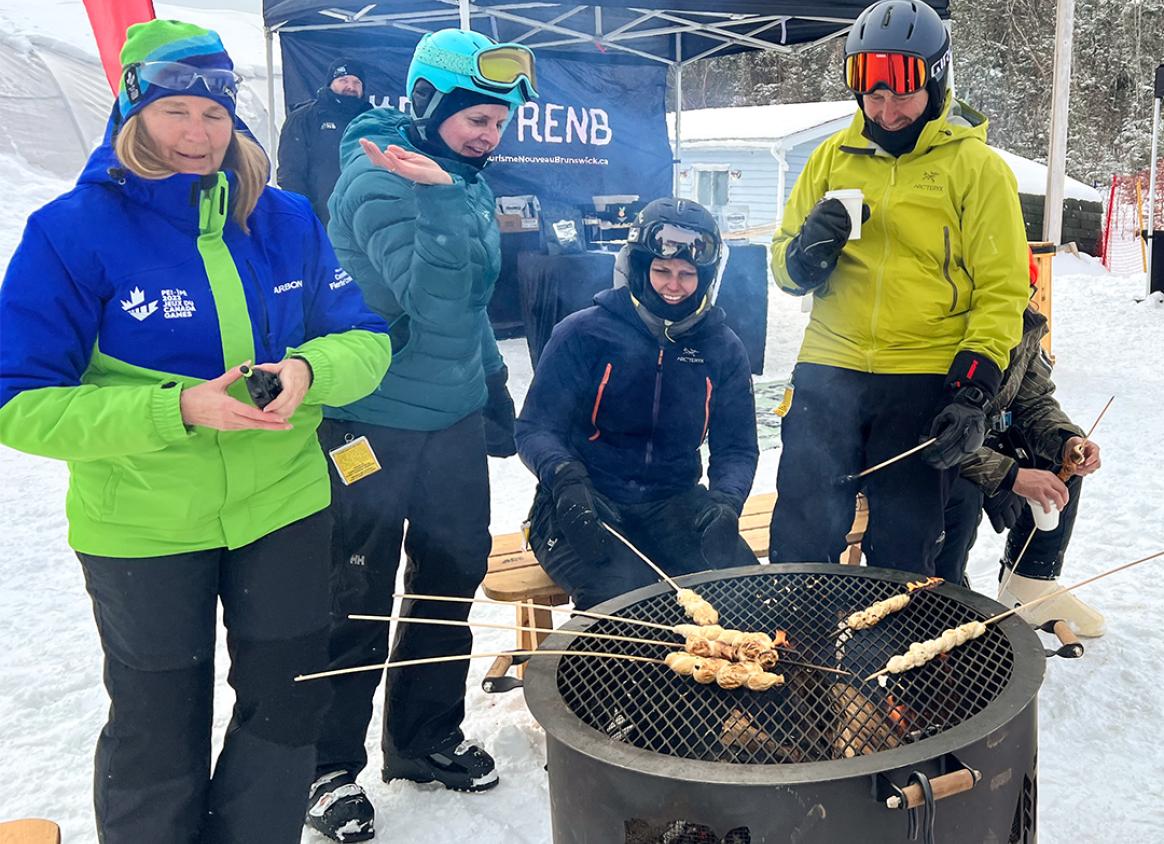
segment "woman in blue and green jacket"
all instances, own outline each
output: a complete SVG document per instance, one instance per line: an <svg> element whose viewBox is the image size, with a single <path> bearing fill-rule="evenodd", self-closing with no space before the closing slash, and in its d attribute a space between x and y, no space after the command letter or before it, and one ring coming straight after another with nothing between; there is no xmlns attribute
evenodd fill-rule
<svg viewBox="0 0 1164 844"><path fill-rule="evenodd" d="M513 455L513 405L505 387L506 373L486 311L500 267L500 244L492 193L481 173L516 109L534 95L533 55L520 45L498 45L479 33L443 29L419 40L406 81L414 117L383 106L353 119L341 144L341 174L330 202L329 231L341 261L360 287L370 306L390 324L396 360L378 389L364 400L327 409L320 434L325 449L365 440L384 469L348 483L333 472L333 512L336 518L332 660L339 667L385 660L388 647L387 627L347 620L348 613L389 615L402 545L408 557L405 579L409 592L470 597L485 576L491 543L487 455ZM462 735L467 661L392 670L387 677L383 777L439 782L460 790L482 790L497 784L492 758ZM372 837L373 810L355 779L367 762L364 743L379 675L367 672L334 679L335 697L319 747L319 776L309 801L308 824L337 840L356 841ZM467 628L404 623L398 630L392 659L468 653L473 640ZM470 605L418 601L402 605L400 615L465 621Z"/></svg>
<svg viewBox="0 0 1164 844"><path fill-rule="evenodd" d="M327 664L329 490L326 463L315 434L323 404L353 401L374 389L390 361L387 326L365 306L305 198L266 186L269 161L234 116L238 78L217 34L188 24L158 20L130 27L122 54L122 83L105 142L93 153L75 188L32 214L0 288L0 443L69 463L69 540L81 561L105 656L104 678L112 705L96 751L95 806L99 839L106 844L153 842L298 842L304 799L315 767L314 737L329 694L326 684L294 683L292 677ZM212 778L210 770L216 612L221 599L236 705ZM262 409L250 400L240 365L252 363L278 377L283 391Z"/></svg>

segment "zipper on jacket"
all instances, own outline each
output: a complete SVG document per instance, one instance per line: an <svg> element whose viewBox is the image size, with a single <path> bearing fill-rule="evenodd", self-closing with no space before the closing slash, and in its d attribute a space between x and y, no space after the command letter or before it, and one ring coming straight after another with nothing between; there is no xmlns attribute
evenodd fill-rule
<svg viewBox="0 0 1164 844"><path fill-rule="evenodd" d="M255 288L261 312L263 337L268 351L273 351L273 345L270 330L270 322L266 298L262 285L261 279L252 262L248 257L245 262L251 279Z"/></svg>
<svg viewBox="0 0 1164 844"><path fill-rule="evenodd" d="M702 444L707 435L710 418L710 404L713 390L713 386L710 377L705 377L706 384L705 407L704 405L705 414L705 418L700 440L700 444Z"/></svg>
<svg viewBox="0 0 1164 844"><path fill-rule="evenodd" d="M950 286L952 291L952 302L949 313L954 313L958 303L958 292L957 287L950 274L951 254L951 238L949 226L944 226L944 253L943 274L945 279Z"/></svg>
<svg viewBox="0 0 1164 844"><path fill-rule="evenodd" d="M645 465L651 465L653 452L653 442L657 426L661 395L661 389L664 348L660 347L658 353L656 375L652 409L651 426L651 431L646 450Z"/></svg>
<svg viewBox="0 0 1164 844"><path fill-rule="evenodd" d="M605 367L603 376L600 382L593 407L591 417L591 422L595 432L588 439L588 441L595 441L601 436L601 432L597 425L597 416L601 402L603 398L605 388L609 380L612 369L612 364L608 362Z"/></svg>
<svg viewBox="0 0 1164 844"><path fill-rule="evenodd" d="M870 318L870 337L869 350L866 356L867 372L874 372L874 360L877 349L876 345L876 335L885 269L890 256L890 234L887 225L884 230L882 259L876 276L873 305ZM884 192L881 201L881 213L887 215L891 192L896 183L896 175L898 159L894 159L891 167L889 183Z"/></svg>

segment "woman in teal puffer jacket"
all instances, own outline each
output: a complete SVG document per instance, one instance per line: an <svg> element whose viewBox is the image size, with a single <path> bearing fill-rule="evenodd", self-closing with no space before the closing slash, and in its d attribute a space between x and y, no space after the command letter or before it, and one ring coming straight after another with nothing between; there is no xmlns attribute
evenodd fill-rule
<svg viewBox="0 0 1164 844"><path fill-rule="evenodd" d="M369 305L390 324L394 351L393 369L371 396L342 408L329 408L319 434L325 449L370 448L382 469L355 480L333 473L333 514L337 522L333 556L333 623L331 657L336 668L384 661L389 648L386 626L348 621L348 613L390 615L402 543L408 559L405 581L410 592L472 597L485 576L490 545L487 455L513 455L513 404L505 387L506 373L486 311L501 262L493 195L480 174L516 109L534 95L533 54L520 45L498 45L478 33L446 30L423 37L414 53L407 84L414 118L387 107L373 109L352 121L341 144L341 175L329 203L329 232L341 262L361 288ZM383 779L436 780L451 788L478 792L498 783L491 756L462 734L467 661L391 670L386 680ZM367 762L364 743L379 675L367 671L336 678L334 699L319 746L317 781L309 798L308 825L339 842L366 840L373 835L374 810L355 780ZM473 637L465 627L403 624L391 654L394 660L470 652ZM464 622L470 604L405 602L399 614Z"/></svg>

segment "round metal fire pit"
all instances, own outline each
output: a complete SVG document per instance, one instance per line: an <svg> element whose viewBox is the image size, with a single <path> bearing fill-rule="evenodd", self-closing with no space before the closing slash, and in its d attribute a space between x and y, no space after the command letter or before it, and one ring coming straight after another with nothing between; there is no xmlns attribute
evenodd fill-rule
<svg viewBox="0 0 1164 844"><path fill-rule="evenodd" d="M700 685L662 665L582 655L601 651L659 659L684 645L677 635L626 622L576 618L561 628L676 642L674 647L552 634L542 647L578 653L532 659L525 672L525 694L530 711L546 731L554 841L615 844L753 844L757 842L905 842L911 812L888 808L915 774L936 783L937 797L912 813L923 837L928 825L939 842L1035 842L1036 696L1044 674L1044 651L1034 631L1016 616L990 626L986 634L915 670L890 677L887 685L862 680L912 644L968 621L985 619L1005 609L981 595L948 584L917 594L908 607L869 629L838 639L838 625L850 613L902 591L916 575L888 570L821 564L756 566L694 575L680 580L718 608L722 626L751 631L785 630L794 649L784 657L852 672L847 676L779 664L785 684L762 693ZM662 584L633 592L595 608L598 612L670 625L688 622L669 587ZM974 787L943 799L944 786L954 779Z"/></svg>

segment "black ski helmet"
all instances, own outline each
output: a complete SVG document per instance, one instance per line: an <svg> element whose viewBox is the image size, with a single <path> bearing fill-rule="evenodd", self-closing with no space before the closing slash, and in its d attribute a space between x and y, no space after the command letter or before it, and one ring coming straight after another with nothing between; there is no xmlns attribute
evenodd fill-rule
<svg viewBox="0 0 1164 844"><path fill-rule="evenodd" d="M885 53L915 56L924 61L927 73L925 88L929 94L928 119L940 114L944 103L952 59L949 33L940 17L932 7L921 0L880 0L861 12L848 35L845 46L845 59L863 53ZM863 95L855 92L858 102L863 105Z"/></svg>
<svg viewBox="0 0 1164 844"><path fill-rule="evenodd" d="M626 248L628 253L627 281L632 294L658 317L670 321L677 321L714 303L720 275L720 260L724 249L718 225L713 215L699 203L689 199L666 197L649 202L636 216L628 231ZM668 305L654 290L649 281L650 265L656 259L681 258L696 267L698 282L695 293L677 305Z"/></svg>

